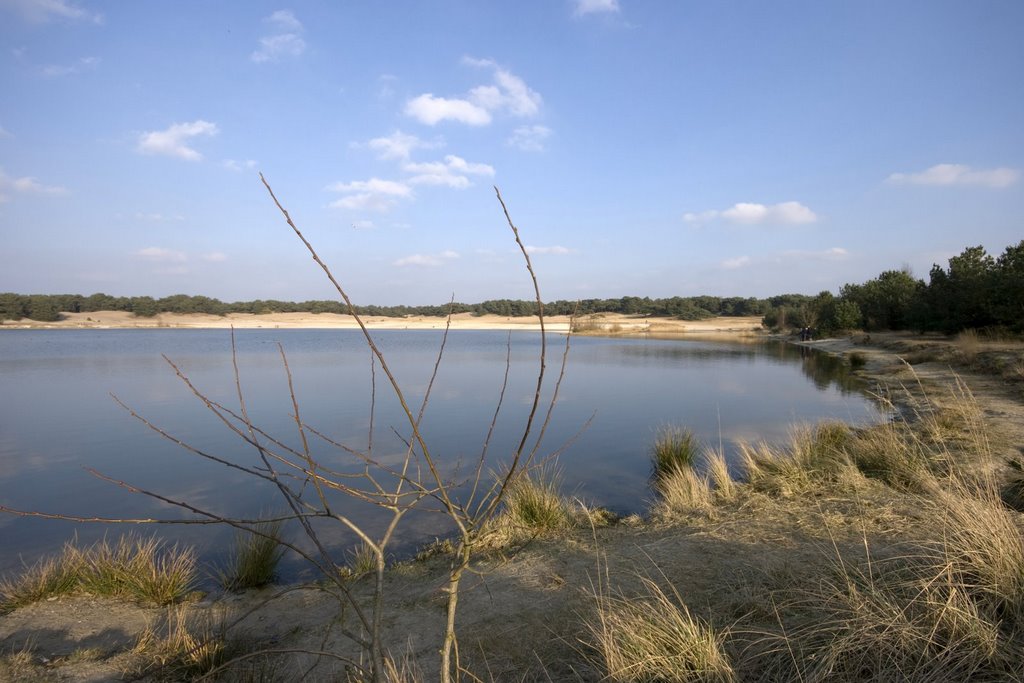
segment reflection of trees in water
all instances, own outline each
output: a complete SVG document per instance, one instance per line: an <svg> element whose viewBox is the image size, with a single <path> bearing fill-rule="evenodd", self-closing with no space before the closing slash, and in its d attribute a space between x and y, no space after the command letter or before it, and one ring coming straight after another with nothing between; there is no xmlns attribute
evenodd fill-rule
<svg viewBox="0 0 1024 683"><path fill-rule="evenodd" d="M801 367L805 375L809 377L819 389L824 390L833 385L844 395L849 394L864 388L864 384L860 379L853 375L850 367L843 359L826 353L805 347L800 347L802 359Z"/></svg>
<svg viewBox="0 0 1024 683"><path fill-rule="evenodd" d="M843 359L809 347L774 341L752 344L722 344L683 342L679 344L635 344L617 349L616 353L629 362L643 363L650 362L699 362L727 360L752 362L759 359L786 365L799 364L803 372L817 388L823 391L834 385L843 395L860 392L865 388L864 382L853 374L850 367Z"/></svg>

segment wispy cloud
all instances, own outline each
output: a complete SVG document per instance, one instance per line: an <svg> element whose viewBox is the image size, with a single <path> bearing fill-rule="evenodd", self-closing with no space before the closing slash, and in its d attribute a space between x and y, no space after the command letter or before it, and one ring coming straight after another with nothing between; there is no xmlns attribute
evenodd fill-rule
<svg viewBox="0 0 1024 683"><path fill-rule="evenodd" d="M409 180L411 184L434 185L440 185L458 189L462 189L470 186L471 182L468 176L473 175L494 177L495 171L492 166L480 163L470 163L455 155L447 155L442 162L410 163L403 164L402 168L405 172L413 174Z"/></svg>
<svg viewBox="0 0 1024 683"><path fill-rule="evenodd" d="M783 253L785 257L791 258L834 261L839 261L847 259L849 255L849 251L841 247L832 247L824 250L790 250Z"/></svg>
<svg viewBox="0 0 1024 683"><path fill-rule="evenodd" d="M494 114L502 113L517 117L533 117L539 113L542 102L541 96L533 90L519 77L490 60L465 57L463 63L474 67L491 69L492 73L492 83L472 88L464 97L449 98L436 96L432 93L424 93L406 102L404 113L426 125L435 125L443 121L452 121L477 126L490 125Z"/></svg>
<svg viewBox="0 0 1024 683"><path fill-rule="evenodd" d="M227 255L221 252L216 251L212 252L208 252L201 255L200 258L206 262L217 263L226 261L228 259Z"/></svg>
<svg viewBox="0 0 1024 683"><path fill-rule="evenodd" d="M620 8L618 0L574 0L575 8L574 13L579 16L596 13L610 13L619 12Z"/></svg>
<svg viewBox="0 0 1024 683"><path fill-rule="evenodd" d="M721 261L721 266L722 268L731 270L746 267L752 263L752 259L748 256L745 255Z"/></svg>
<svg viewBox="0 0 1024 683"><path fill-rule="evenodd" d="M306 50L306 44L302 36L304 29L303 25L290 10L279 10L264 19L274 33L260 37L260 47L250 54L250 60L256 63L276 62L285 57L298 57Z"/></svg>
<svg viewBox="0 0 1024 683"><path fill-rule="evenodd" d="M162 263L182 263L188 260L185 252L162 247L151 246L139 250L134 254L140 258L148 261Z"/></svg>
<svg viewBox="0 0 1024 683"><path fill-rule="evenodd" d="M8 176L0 167L0 203L5 203L11 201L11 193L18 194L49 196L63 195L67 193L66 188L59 186L45 185L33 177L27 176L15 178Z"/></svg>
<svg viewBox="0 0 1024 683"><path fill-rule="evenodd" d="M566 255L572 253L572 250L566 247L557 245L549 246L538 246L528 245L524 247L528 254L547 255Z"/></svg>
<svg viewBox="0 0 1024 683"><path fill-rule="evenodd" d="M4 129L2 125L0 125L0 138L4 138L13 137L11 133L5 129Z"/></svg>
<svg viewBox="0 0 1024 683"><path fill-rule="evenodd" d="M733 270L770 265L779 266L791 266L799 263L816 262L836 262L848 260L849 254L848 250L841 247L832 247L819 250L789 250L764 254L754 257L743 255L722 260L718 265L724 270Z"/></svg>
<svg viewBox="0 0 1024 683"><path fill-rule="evenodd" d="M375 229L376 225L373 221L365 219L353 221L351 225L353 229L360 230L370 230Z"/></svg>
<svg viewBox="0 0 1024 683"><path fill-rule="evenodd" d="M140 136L137 149L140 153L169 156L191 161L198 161L203 158L200 153L186 144L190 139L201 136L215 136L219 131L216 124L202 120L198 120L190 123L177 123L162 131L145 132Z"/></svg>
<svg viewBox="0 0 1024 683"><path fill-rule="evenodd" d="M39 71L42 76L49 78L55 78L77 74L94 69L100 64L101 59L97 57L85 57L78 59L75 63L68 65L49 65L40 67Z"/></svg>
<svg viewBox="0 0 1024 683"><path fill-rule="evenodd" d="M245 160L243 161L230 159L226 159L222 162L222 166L227 169L233 171L251 170L257 167L257 163L255 160Z"/></svg>
<svg viewBox="0 0 1024 683"><path fill-rule="evenodd" d="M785 225L794 225L814 223L818 220L817 216L810 208L796 201L789 201L771 205L740 202L725 210L710 210L697 213L685 213L683 219L687 223L703 223L721 219L740 225L776 224Z"/></svg>
<svg viewBox="0 0 1024 683"><path fill-rule="evenodd" d="M1007 187L1017 182L1021 174L1020 170L1006 167L1002 167L991 169L974 169L968 165L956 164L938 164L920 172L912 173L892 173L886 181L892 184L903 184L933 186L982 186L999 189Z"/></svg>
<svg viewBox="0 0 1024 683"><path fill-rule="evenodd" d="M330 204L331 208L339 208L353 210L387 211L401 200L412 198L412 189L406 184L401 182L372 178L366 181L338 182L328 186L326 190L346 195Z"/></svg>
<svg viewBox="0 0 1024 683"><path fill-rule="evenodd" d="M414 135L406 134L399 130L395 130L391 135L374 138L365 143L366 146L375 151L380 159L387 160L395 159L402 160L408 160L412 152L417 149L431 149L440 146L440 143L424 141ZM358 147L358 143L353 143Z"/></svg>
<svg viewBox="0 0 1024 683"><path fill-rule="evenodd" d="M55 19L60 19L76 21L86 21L101 25L104 20L102 14L90 11L81 7L77 4L66 0L1 0L0 9L9 9L20 15L27 21L34 23L45 23Z"/></svg>
<svg viewBox="0 0 1024 683"><path fill-rule="evenodd" d="M457 259L461 256L456 252L451 250L447 250L436 254L413 254L396 260L393 265L400 267L411 266L434 267L438 267L446 264L453 260Z"/></svg>
<svg viewBox="0 0 1024 683"><path fill-rule="evenodd" d="M540 125L533 125L531 126L522 126L515 129L512 135L506 142L509 146L525 151L543 151L545 148L544 144L546 140L552 133L551 129L546 126Z"/></svg>

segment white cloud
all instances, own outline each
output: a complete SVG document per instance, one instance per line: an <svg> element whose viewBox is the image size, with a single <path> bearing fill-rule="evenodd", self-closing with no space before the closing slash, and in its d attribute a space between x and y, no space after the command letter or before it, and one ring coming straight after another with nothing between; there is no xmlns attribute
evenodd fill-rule
<svg viewBox="0 0 1024 683"><path fill-rule="evenodd" d="M539 113L542 102L540 94L528 87L522 79L509 71L500 67L491 60L463 57L463 63L471 66L493 69L493 83L472 88L465 98L454 98L436 97L431 93L422 94L408 101L405 107L405 114L427 125L435 125L442 121L449 120L476 126L489 125L494 113L507 113L516 117L533 117Z"/></svg>
<svg viewBox="0 0 1024 683"><path fill-rule="evenodd" d="M252 170L257 166L257 162L254 160L246 160L242 161L230 159L227 159L222 162L222 166L227 169L233 171Z"/></svg>
<svg viewBox="0 0 1024 683"><path fill-rule="evenodd" d="M812 210L796 201L790 201L771 205L740 202L723 211L711 210L698 213L684 213L683 220L689 223L704 223L720 218L739 225L776 224L798 225L816 222L818 217Z"/></svg>
<svg viewBox="0 0 1024 683"><path fill-rule="evenodd" d="M154 154L170 156L191 161L197 161L202 159L202 155L185 144L189 139L200 136L214 136L219 132L216 124L202 120L198 120L193 122L173 124L167 130L147 132L140 135L137 151L146 154Z"/></svg>
<svg viewBox="0 0 1024 683"><path fill-rule="evenodd" d="M906 184L932 186L977 185L995 188L1004 188L1015 183L1019 179L1021 172L1017 169L1002 167L985 170L976 170L967 165L957 164L939 164L917 173L892 173L886 181L893 184Z"/></svg>
<svg viewBox="0 0 1024 683"><path fill-rule="evenodd" d="M546 255L563 255L570 254L572 250L566 247L557 245L549 246L538 246L528 245L524 247L528 254Z"/></svg>
<svg viewBox="0 0 1024 683"><path fill-rule="evenodd" d="M413 184L436 185L442 185L458 189L469 187L471 183L468 175L494 176L495 171L492 166L480 163L470 163L455 155L447 155L443 162L409 163L403 164L403 170L414 175L408 181Z"/></svg>
<svg viewBox="0 0 1024 683"><path fill-rule="evenodd" d="M201 255L202 260L214 263L223 262L227 260L227 255L221 252L209 252Z"/></svg>
<svg viewBox="0 0 1024 683"><path fill-rule="evenodd" d="M738 257L724 260L721 264L722 268L727 269L738 269L750 265L752 261L750 257L745 255Z"/></svg>
<svg viewBox="0 0 1024 683"><path fill-rule="evenodd" d="M10 177L0 168L0 203L5 203L11 200L10 193L51 196L67 194L66 188L59 186L51 186L43 184L33 177L28 176L17 178Z"/></svg>
<svg viewBox="0 0 1024 683"><path fill-rule="evenodd" d="M575 0L575 15L582 15L596 13L601 13L618 12L620 8L618 0Z"/></svg>
<svg viewBox="0 0 1024 683"><path fill-rule="evenodd" d="M848 249L840 247L834 247L815 251L797 250L784 251L782 255L790 259L809 260L839 261L846 260L849 255Z"/></svg>
<svg viewBox="0 0 1024 683"><path fill-rule="evenodd" d="M1 0L0 7L5 7L19 13L25 20L35 23L44 23L54 19L63 19L89 21L98 24L103 24L103 18L101 14L89 11L67 0Z"/></svg>
<svg viewBox="0 0 1024 683"><path fill-rule="evenodd" d="M352 228L359 230L373 230L376 226L372 220L362 220L352 221Z"/></svg>
<svg viewBox="0 0 1024 683"><path fill-rule="evenodd" d="M305 51L306 45L302 35L304 28L301 22L289 10L278 10L263 20L277 33L260 37L260 48L251 53L250 60L256 63L275 62L284 57L298 57Z"/></svg>
<svg viewBox="0 0 1024 683"><path fill-rule="evenodd" d="M450 120L475 126L488 125L491 121L491 114L485 109L464 99L449 99L441 97L436 97L431 93L426 93L407 101L404 111L406 115L410 116L427 125L435 125L441 121Z"/></svg>
<svg viewBox="0 0 1024 683"><path fill-rule="evenodd" d="M67 190L59 186L49 186L41 184L34 177L21 177L23 178L14 179L11 183L12 188L17 192L29 194L56 195L66 194Z"/></svg>
<svg viewBox="0 0 1024 683"><path fill-rule="evenodd" d="M2 125L0 125L0 138L2 138L13 137L11 133L4 129Z"/></svg>
<svg viewBox="0 0 1024 683"><path fill-rule="evenodd" d="M187 259L187 255L183 252L166 248L153 246L144 248L137 251L134 255L149 261L164 263L184 263Z"/></svg>
<svg viewBox="0 0 1024 683"><path fill-rule="evenodd" d="M337 182L327 187L328 191L341 193L346 196L331 203L330 207L354 210L386 211L403 199L412 198L412 189L404 183L375 178L365 181L355 181L348 183Z"/></svg>
<svg viewBox="0 0 1024 683"><path fill-rule="evenodd" d="M522 126L515 129L511 137L507 139L506 144L512 147L525 151L544 151L544 142L552 133L551 129L542 125L533 125L531 126Z"/></svg>
<svg viewBox="0 0 1024 683"><path fill-rule="evenodd" d="M426 142L413 135L406 134L399 130L395 130L390 136L385 136L372 139L367 142L366 146L376 151L379 158L385 160L394 159L407 160L414 149L430 149L438 146L437 142Z"/></svg>
<svg viewBox="0 0 1024 683"><path fill-rule="evenodd" d="M683 217L683 221L690 223L702 223L709 222L717 218L720 212L713 210L708 210L700 213L691 212L685 213Z"/></svg>
<svg viewBox="0 0 1024 683"><path fill-rule="evenodd" d="M456 252L451 250L447 250L437 254L413 254L397 260L392 264L399 267L412 266L439 267L461 256Z"/></svg>
<svg viewBox="0 0 1024 683"><path fill-rule="evenodd" d="M264 20L281 31L290 32L301 32L304 28L302 24L294 15L290 10L277 10Z"/></svg>
<svg viewBox="0 0 1024 683"><path fill-rule="evenodd" d="M84 57L69 65L51 65L40 67L40 73L45 77L53 78L81 73L85 71L94 69L102 60L97 57Z"/></svg>

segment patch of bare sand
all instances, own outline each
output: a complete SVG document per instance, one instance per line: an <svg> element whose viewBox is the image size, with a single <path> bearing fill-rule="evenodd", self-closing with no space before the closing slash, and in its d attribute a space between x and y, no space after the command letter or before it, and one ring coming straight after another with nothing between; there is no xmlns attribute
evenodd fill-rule
<svg viewBox="0 0 1024 683"><path fill-rule="evenodd" d="M722 628L741 618L771 627L775 616L764 596L780 587L811 584L841 556L854 556L870 546L873 558L931 524L913 498L897 496L877 482L867 480L855 495L769 496L751 493L736 502L668 524L651 521L636 525L623 524L559 538L536 541L517 551L482 554L476 573L466 578L458 612L461 662L486 680L600 680L587 645L587 625L595 620L593 589L607 579L614 590L630 596L639 589L639 576L646 575L671 583L691 610ZM63 599L19 609L0 618L0 649L6 653L29 647L37 664L32 671L44 678L22 680L108 680L127 655L114 653L83 668L60 661L76 648L95 647L109 653L121 652L147 621L158 619L162 611L96 601L87 597ZM353 653L352 645L340 635L340 619L350 626L355 623L336 597L313 585L210 597L194 608L237 616L256 609L232 630L233 636L251 644L269 647ZM435 558L396 566L386 577L384 629L389 650L397 657L407 656L422 668L425 680L434 680L443 628L447 558ZM811 344L838 354L863 354L862 373L898 400L912 400L924 393L940 399L954 381L949 365L936 361L906 364L896 340L879 338L826 340ZM974 395L996 437L993 444L1001 457L1013 455L1024 446L1024 407L1005 378L961 369L958 376ZM339 676L338 664L324 659L309 680L332 680ZM317 658L293 653L284 671L305 671ZM364 599L370 595L370 581L354 583L354 592Z"/></svg>
<svg viewBox="0 0 1024 683"><path fill-rule="evenodd" d="M137 317L125 311L100 311L87 313L63 313L59 321L43 322L25 320L4 322L0 329L157 329L165 328L214 329L357 329L358 325L352 316L328 313L278 313L261 315L241 313L234 313L223 316L203 314L162 314L152 317ZM578 334L611 334L634 335L720 334L755 333L761 329L760 317L723 317L694 321L613 314L601 314L577 320L574 329ZM509 317L463 313L450 317L451 328L457 330L513 330L536 331L540 329L538 319L529 316ZM415 316L397 317L367 316L362 318L369 329L444 329L449 322L445 317ZM545 318L546 327L550 332L564 333L570 330L570 316L550 316Z"/></svg>

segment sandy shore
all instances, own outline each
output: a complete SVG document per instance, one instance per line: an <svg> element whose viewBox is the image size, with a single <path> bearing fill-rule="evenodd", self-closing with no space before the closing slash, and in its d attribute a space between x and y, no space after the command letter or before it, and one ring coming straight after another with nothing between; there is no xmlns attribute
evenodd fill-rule
<svg viewBox="0 0 1024 683"><path fill-rule="evenodd" d="M260 315L237 313L221 316L202 314L161 314L147 319L122 311L98 311L87 313L64 313L61 320L55 322L5 321L0 329L136 329L167 328L222 329L233 327L241 329L354 329L358 326L351 316L326 313L285 313ZM681 334L752 333L761 330L760 317L722 317L699 321L685 321L673 319L613 314L601 314L577 319L574 330L580 334L615 335L672 335ZM531 317L505 317L494 315L477 316L469 313L452 316L451 327L457 330L539 330L538 319ZM372 329L443 329L447 321L443 317L413 316L398 318L368 315L363 321ZM548 331L564 333L570 330L569 316L552 316L545 319Z"/></svg>

